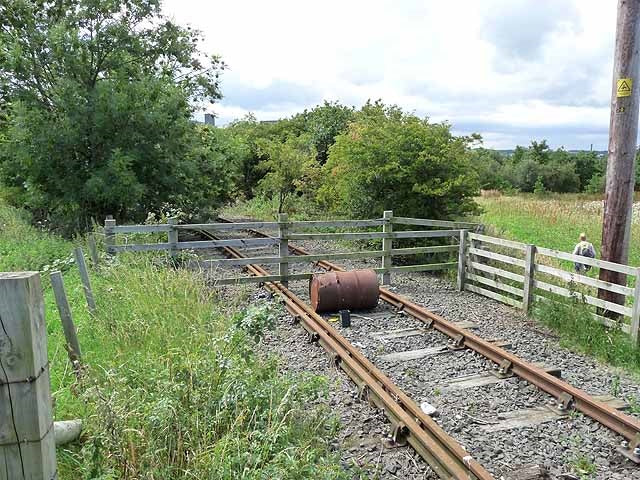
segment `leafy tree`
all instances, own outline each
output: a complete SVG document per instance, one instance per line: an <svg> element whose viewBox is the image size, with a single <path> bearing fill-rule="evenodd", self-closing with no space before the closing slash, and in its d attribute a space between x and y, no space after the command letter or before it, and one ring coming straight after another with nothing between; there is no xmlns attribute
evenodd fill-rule
<svg viewBox="0 0 640 480"><path fill-rule="evenodd" d="M267 133L271 128L269 124L261 124L251 113L242 119L233 122L225 128L229 135L245 146L245 154L240 158L237 166L238 170L237 188L240 194L247 198L253 197L253 191L260 179L264 176L265 172L257 166L266 159L263 154L259 151L258 142L271 139L271 135Z"/></svg>
<svg viewBox="0 0 640 480"><path fill-rule="evenodd" d="M476 174L470 167L467 148L470 139L452 136L448 123L432 124L395 106L387 106L379 102L367 103L355 116L347 131L337 137L335 143L329 150L329 158L323 169L323 183L319 193L319 200L332 212L353 217L365 217L381 215L384 209L393 209L399 215L444 219L476 212L478 207L472 198L478 193L478 182Z"/></svg>
<svg viewBox="0 0 640 480"><path fill-rule="evenodd" d="M537 195L542 195L546 193L547 191L544 184L543 180L541 176L539 176L536 181L534 185L533 193Z"/></svg>
<svg viewBox="0 0 640 480"><path fill-rule="evenodd" d="M240 120L231 123L227 128L231 134L247 145L248 149L240 164L241 175L239 179L239 191L247 198L251 198L254 194L260 181L267 170L260 165L268 159L259 147L260 142L275 140L283 143L290 137L305 136L316 151L316 159L322 166L326 161L329 147L334 143L335 137L346 130L347 126L353 117L353 109L336 103L326 102L322 105L319 105L310 110L306 110L289 118L283 119L273 122L260 122L251 114Z"/></svg>
<svg viewBox="0 0 640 480"><path fill-rule="evenodd" d="M580 178L575 171L575 165L572 161L562 162L552 161L551 163L542 166L543 183L547 190L560 193L574 193L580 191Z"/></svg>
<svg viewBox="0 0 640 480"><path fill-rule="evenodd" d="M217 57L208 58L199 50L200 36L198 32L179 26L162 16L159 0L0 0L0 78L8 79L0 94L0 102L12 104L6 141L0 147L1 176L11 188L12 198L44 216L55 216L64 220L78 219L73 228L83 228L91 217L113 213L124 219L140 218L163 202L176 202L188 198L194 177L202 173L190 152L198 138L191 118L193 111L192 102L220 99L218 76L223 66Z"/></svg>
<svg viewBox="0 0 640 480"><path fill-rule="evenodd" d="M325 101L323 105L319 105L309 111L305 111L300 115L304 120L304 132L309 134L310 139L316 150L317 154L317 160L321 166L327 161L329 148L334 143L337 136L345 131L349 123L353 120L354 112L353 108L346 107L336 102L329 102Z"/></svg>
<svg viewBox="0 0 640 480"><path fill-rule="evenodd" d="M310 142L308 137L289 137L283 142L277 139L260 142L260 152L268 158L260 165L266 172L265 176L258 183L259 190L264 194L272 198L277 198L278 206L278 213L283 213L286 200L293 194L304 194L313 182L317 172L316 153Z"/></svg>
<svg viewBox="0 0 640 480"><path fill-rule="evenodd" d="M527 149L519 145L517 145L513 153L511 158L513 163L516 164L520 163L523 159L525 154L527 151Z"/></svg>
<svg viewBox="0 0 640 480"><path fill-rule="evenodd" d="M507 183L500 173L505 163L505 157L500 152L484 148L474 148L469 153L470 163L478 176L480 188L484 190L495 189L502 189L506 187Z"/></svg>
<svg viewBox="0 0 640 480"><path fill-rule="evenodd" d="M605 175L603 174L595 173L590 179L588 183L585 188L586 193L604 193L605 189Z"/></svg>
<svg viewBox="0 0 640 480"><path fill-rule="evenodd" d="M576 167L576 172L580 179L580 184L583 189L589 184L591 178L595 175L603 172L605 165L602 158L600 158L596 152L590 151L588 152L579 152L574 155L574 159Z"/></svg>
<svg viewBox="0 0 640 480"><path fill-rule="evenodd" d="M190 161L195 164L195 171L193 176L184 179L188 184L188 192L183 201L179 202L184 211L190 211L204 205L216 206L229 201L236 195L241 176L241 166L249 151L248 145L244 143L224 129L202 124L196 127L197 135L186 157Z"/></svg>
<svg viewBox="0 0 640 480"><path fill-rule="evenodd" d="M545 139L540 142L534 140L532 141L528 152L531 158L535 161L541 164L547 164L551 157L551 151Z"/></svg>

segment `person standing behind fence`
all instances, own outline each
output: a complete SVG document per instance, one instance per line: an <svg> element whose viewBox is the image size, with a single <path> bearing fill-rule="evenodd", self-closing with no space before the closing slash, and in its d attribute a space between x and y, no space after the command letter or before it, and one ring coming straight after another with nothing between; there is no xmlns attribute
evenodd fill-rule
<svg viewBox="0 0 640 480"><path fill-rule="evenodd" d="M593 244L587 241L586 233L581 233L579 239L579 243L577 243L572 254L591 258L595 258L596 254ZM575 271L578 273L586 272L590 270L591 266L582 264L577 262L574 263Z"/></svg>

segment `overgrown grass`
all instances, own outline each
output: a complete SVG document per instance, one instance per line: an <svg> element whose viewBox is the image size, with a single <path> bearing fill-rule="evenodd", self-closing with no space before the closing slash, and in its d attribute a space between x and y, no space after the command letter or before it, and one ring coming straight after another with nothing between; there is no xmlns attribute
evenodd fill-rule
<svg viewBox="0 0 640 480"><path fill-rule="evenodd" d="M622 367L640 374L640 349L634 346L627 334L618 329L606 327L592 317L590 312L586 305L577 300L564 299L568 303L552 302L537 302L534 309L534 317L558 333L562 344L567 347L593 356L614 366Z"/></svg>
<svg viewBox="0 0 640 480"><path fill-rule="evenodd" d="M282 374L276 361L258 358L255 350L264 330L274 324L274 307L246 307L247 299L240 296L234 301L220 301L196 273L168 268L159 257L122 255L91 273L98 311L95 316L88 315L76 269L69 266L64 277L86 367L79 381L69 366L64 347L64 338L48 283L44 281L51 374L56 419L83 418L85 425L81 442L58 450L59 479L181 479L204 478L289 479L306 478L335 479L347 476L328 446L338 424L322 405L327 386L321 377L292 377ZM74 245L28 226L22 214L0 204L3 227L0 237L2 270L40 269L70 255Z"/></svg>
<svg viewBox="0 0 640 480"><path fill-rule="evenodd" d="M225 206L220 212L222 216L234 218L249 218L257 220L270 221L277 219L278 215L278 205L276 199L269 199L261 196L257 196L251 199L240 201L230 205ZM309 201L303 197L290 198L286 203L284 211L286 212L291 220L317 220L327 218L326 214L318 210L314 203Z"/></svg>
<svg viewBox="0 0 640 480"><path fill-rule="evenodd" d="M551 195L547 196L521 195L511 196L484 197L477 199L484 211L478 220L493 228L492 233L498 236L545 247L570 252L578 241L579 234L584 231L599 253L601 249L602 223L602 214L601 197L581 195ZM640 265L640 225L640 218L636 216L632 225L632 241L630 246L629 265Z"/></svg>
<svg viewBox="0 0 640 480"><path fill-rule="evenodd" d="M581 232L585 232L599 253L601 249L602 213L601 196L587 195L564 195L557 194L544 196L530 195L484 197L478 200L485 211L478 220L487 225L490 234L544 247L571 252ZM628 335L619 330L607 329L590 315L595 309L584 304L577 298L572 300L563 298L561 303L537 304L534 316L557 332L566 346L594 356L607 363L640 373L640 349L633 346ZM629 264L640 265L640 241L631 241ZM541 257L540 260L572 271L572 263ZM632 239L640 239L640 219L635 216L632 225ZM580 286L579 291L596 296L595 288ZM559 280L546 276L540 276L546 282L563 284ZM587 275L597 277L598 269L592 269ZM573 284L570 289L579 287Z"/></svg>

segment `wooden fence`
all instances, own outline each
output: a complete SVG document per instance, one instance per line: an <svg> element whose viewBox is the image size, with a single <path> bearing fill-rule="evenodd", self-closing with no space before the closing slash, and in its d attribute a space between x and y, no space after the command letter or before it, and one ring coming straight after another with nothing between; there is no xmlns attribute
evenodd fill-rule
<svg viewBox="0 0 640 480"><path fill-rule="evenodd" d="M105 238L108 252L168 250L174 256L179 250L207 249L225 247L278 247L278 253L267 256L233 259L213 259L196 262L199 266L211 269L227 266L241 266L251 264L278 265L277 273L264 277L236 277L219 279L218 284L230 284L307 279L313 276L312 272L290 273L290 264L351 259L381 258L380 267L373 269L382 275L383 284L390 284L392 273L445 270L457 268L458 289L476 293L529 312L534 301L547 302L560 298L577 298L588 305L629 318L629 322L622 322L618 325L638 343L640 336L640 268L622 265L481 234L482 225L465 222L454 222L393 216L393 211L385 211L383 218L364 220L316 221L289 221L283 213L277 222L218 223L180 225L173 220L161 225L117 225L111 218L105 222ZM293 256L288 253L288 242L304 240L383 240L381 249L361 251ZM231 232L249 229L270 229L278 232L267 238L240 238L199 241L179 241L179 234L186 231ZM574 262L624 273L634 278L634 287L614 284L561 268L564 262ZM393 264L393 257L416 254L446 254L448 261L397 266ZM116 242L119 234L158 233L167 234L166 241L142 244ZM597 298L593 289L605 289L625 296L628 300L624 306ZM418 238L443 240L443 244L401 248L394 241ZM309 229L370 229L357 232L309 233ZM393 230L398 225L430 228L427 230ZM617 323L595 312L594 317L609 326Z"/></svg>
<svg viewBox="0 0 640 480"><path fill-rule="evenodd" d="M599 313L613 312L629 319L629 323L623 321L619 325L622 330L630 334L637 344L640 334L640 268L605 261L576 255L569 253L488 236L476 233L468 233L466 244L466 252L460 272L463 278L459 280L459 288L486 296L528 312L533 301L544 302L558 301L564 298L575 298L598 309ZM602 281L597 278L572 272L574 263L620 272L633 278L627 285L634 283L634 288ZM623 295L627 300L624 306L597 298L596 289L603 289ZM593 313L594 318L609 326L616 324L613 320L597 313ZM572 270L567 270L561 267L567 267Z"/></svg>
<svg viewBox="0 0 640 480"><path fill-rule="evenodd" d="M278 273L264 277L236 277L219 279L217 284L231 284L273 281L286 282L290 280L309 279L314 272L290 273L289 265L299 263L313 263L323 260L329 261L346 259L357 260L371 258L381 258L380 267L373 269L383 275L383 283L388 284L392 273L443 270L457 268L458 261L393 266L392 257L421 254L448 254L456 258L460 248L458 239L464 229L479 229L481 225L467 222L454 222L401 217L394 217L392 211L386 211L383 218L364 220L314 221L289 221L285 214L281 214L278 222L217 223L180 225L173 221L160 225L129 225L117 226L114 220L108 219L105 223L105 235L107 251L112 254L125 251L143 251L166 250L175 256L179 250L191 250L227 247L278 247L278 254L238 259L215 259L193 262L202 267L210 269L226 266L241 266L251 264L268 265L278 265ZM382 248L378 250L357 251L296 256L288 254L288 242L302 240L382 240ZM216 233L250 229L266 229L277 230L276 234L268 238L242 238L190 241L180 241L179 234L186 231ZM154 243L117 243L118 235L135 233L161 233L167 235L167 240ZM394 249L393 241L402 239L442 239L446 244ZM364 229L370 231L321 233L309 233L308 230L327 229ZM393 225L405 225L432 228L430 229L394 231ZM381 229L372 232L372 228Z"/></svg>

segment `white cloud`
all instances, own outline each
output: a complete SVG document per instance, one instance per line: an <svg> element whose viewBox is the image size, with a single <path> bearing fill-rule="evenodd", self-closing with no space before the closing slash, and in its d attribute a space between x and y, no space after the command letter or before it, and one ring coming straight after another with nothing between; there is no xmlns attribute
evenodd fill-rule
<svg viewBox="0 0 640 480"><path fill-rule="evenodd" d="M207 51L221 55L230 68L223 76L222 90L226 97L214 109L224 123L252 111L261 119L271 119L289 115L327 99L358 106L369 98L380 98L436 120L449 120L459 133L483 132L486 145L505 148L537 138L547 137L552 145L573 148L605 148L608 124L616 3L591 0L497 0L419 1L361 0L312 2L300 0L214 2L202 0L165 0L164 11L181 23L188 23L204 32Z"/></svg>

